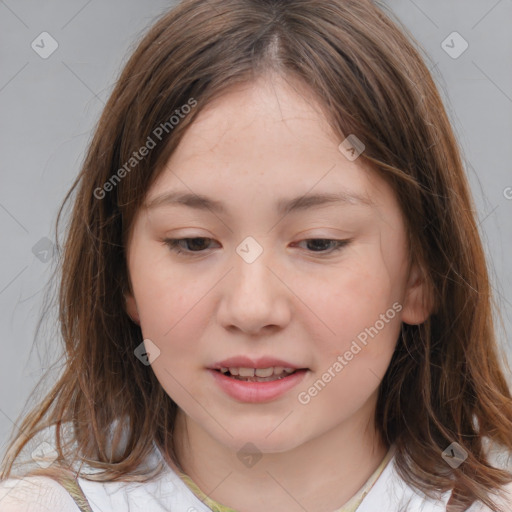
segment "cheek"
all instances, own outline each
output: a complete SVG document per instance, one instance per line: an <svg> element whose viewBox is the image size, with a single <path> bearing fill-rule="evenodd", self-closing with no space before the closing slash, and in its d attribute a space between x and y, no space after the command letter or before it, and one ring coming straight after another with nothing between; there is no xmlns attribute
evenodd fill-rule
<svg viewBox="0 0 512 512"><path fill-rule="evenodd" d="M151 364L152 370L166 393L177 403L183 406L190 402L190 393L192 389L195 398L201 402L202 390L196 387L190 376L194 366L202 367L204 356L197 341L205 330L212 317L206 296L213 284L181 273L170 272L168 268L154 266L144 274L140 274L139 289L134 285L139 311L143 337L152 341L159 349L159 355Z"/></svg>
<svg viewBox="0 0 512 512"><path fill-rule="evenodd" d="M153 338L165 347L172 343L175 344L181 340L186 344L187 332L189 337L203 327L202 323L208 321L209 316L206 311L207 302L204 297L207 295L208 287L198 285L190 282L186 284L173 277L167 278L159 275L158 279L144 281L137 297L142 330L145 337Z"/></svg>
<svg viewBox="0 0 512 512"><path fill-rule="evenodd" d="M378 252L368 250L368 252L361 251L346 260L346 265L340 267L326 279L321 287L311 279L308 286L311 290L309 300L322 323L321 332L326 333L316 339L317 346L321 353L322 366L331 366L339 355L347 354L348 366L360 368L374 368L375 373L381 376L391 357L398 337L401 323L400 317L401 303L399 276L387 265ZM357 373L352 376L357 379Z"/></svg>
<svg viewBox="0 0 512 512"><path fill-rule="evenodd" d="M160 354L152 365L158 377L167 380L171 377L163 369L176 373L183 367L183 363L197 348L197 344L191 342L197 332L205 328L204 322L211 318L204 309L207 305L205 297L212 286L211 279L203 278L184 269L171 265L163 250L152 247L145 250L140 246L138 251L133 251L130 263L130 273L138 310L143 337L150 340L158 347Z"/></svg>
<svg viewBox="0 0 512 512"><path fill-rule="evenodd" d="M314 379L310 382L311 388L301 390L306 393L305 400L310 396L310 406L319 411L333 411L333 421L349 417L357 411L377 390L391 360L400 331L400 315L401 305L396 291L383 267L373 260L371 266L366 265L364 261L360 260L339 273L324 289L324 293L317 293L312 296L311 301L326 327L321 326L322 335L316 336L315 341L316 362Z"/></svg>
<svg viewBox="0 0 512 512"><path fill-rule="evenodd" d="M158 333L162 335L161 329L165 327L167 332L181 318L185 316L197 296L204 295L204 280L190 269L184 267L171 264L171 257L166 248L156 241L144 241L131 253L130 268L130 275L143 328L154 330L152 326L159 326Z"/></svg>

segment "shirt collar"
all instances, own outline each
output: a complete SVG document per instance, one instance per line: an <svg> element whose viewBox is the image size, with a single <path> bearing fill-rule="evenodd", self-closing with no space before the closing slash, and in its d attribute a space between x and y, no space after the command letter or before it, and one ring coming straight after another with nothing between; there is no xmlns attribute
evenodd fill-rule
<svg viewBox="0 0 512 512"><path fill-rule="evenodd" d="M396 446L392 445L379 465L366 482L354 496L345 504L333 512L352 512L359 511L359 507L389 463L393 458ZM237 512L236 510L217 502L208 497L187 474L180 471L175 471L180 478L194 494L201 501L214 512Z"/></svg>

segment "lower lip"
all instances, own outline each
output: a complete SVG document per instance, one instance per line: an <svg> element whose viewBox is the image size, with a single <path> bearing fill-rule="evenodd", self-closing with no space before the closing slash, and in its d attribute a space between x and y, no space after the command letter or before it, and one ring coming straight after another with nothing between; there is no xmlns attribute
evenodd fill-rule
<svg viewBox="0 0 512 512"><path fill-rule="evenodd" d="M226 394L239 401L249 403L258 403L270 401L280 396L295 386L303 380L308 370L305 369L299 370L288 376L278 380L263 382L251 382L238 380L224 375L219 371L210 369L208 370L213 376L215 381Z"/></svg>

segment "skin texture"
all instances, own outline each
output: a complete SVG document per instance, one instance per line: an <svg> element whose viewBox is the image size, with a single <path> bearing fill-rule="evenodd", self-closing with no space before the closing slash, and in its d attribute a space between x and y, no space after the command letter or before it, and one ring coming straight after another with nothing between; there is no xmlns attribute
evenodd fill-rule
<svg viewBox="0 0 512 512"><path fill-rule="evenodd" d="M162 193L176 190L206 195L226 204L226 214L168 205L138 211L127 247L128 267L134 295L126 296L127 313L161 352L151 367L166 392L179 406L176 434L179 460L192 479L214 500L242 511L300 511L331 512L348 501L373 473L388 449L372 427L378 387L390 361L403 322L417 325L429 316L422 306L423 283L416 268L408 266L406 229L393 191L361 157L352 162L337 148L342 140L331 131L311 92L289 78L270 76L236 88L208 105L192 125L147 196L146 204ZM270 402L254 404L235 401L219 388L206 368L219 360L236 355L277 357L309 370L302 383ZM397 302L400 310L307 405L299 402L298 393L308 390L365 329L371 326ZM279 216L274 206L279 199L344 189L368 197L374 206L334 203ZM235 250L248 235L254 238L264 251L253 263L246 263ZM247 468L236 454L248 442L256 446L261 460ZM181 241L182 254L176 254L162 241L166 238L204 237L211 239L189 245ZM336 252L329 243L307 241L311 239L352 240Z"/></svg>

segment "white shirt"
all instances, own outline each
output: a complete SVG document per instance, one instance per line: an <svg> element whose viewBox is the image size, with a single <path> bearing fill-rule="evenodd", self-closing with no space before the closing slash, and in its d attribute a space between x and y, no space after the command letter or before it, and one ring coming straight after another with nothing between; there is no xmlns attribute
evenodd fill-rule
<svg viewBox="0 0 512 512"><path fill-rule="evenodd" d="M209 508L196 496L169 465L165 464L165 470L151 481L142 483L128 482L94 482L81 478L77 479L91 507L94 512L210 512ZM10 478L0 482L0 512L80 512L72 498L62 486L50 477L33 476L22 479ZM399 478L396 469L394 455L358 508L356 512L445 512L450 492L441 495L434 501L422 495ZM502 497L498 502L507 511L512 510L512 483L504 489L510 493L508 497ZM492 512L477 501L466 512ZM156 452L159 459L163 460L160 454Z"/></svg>

